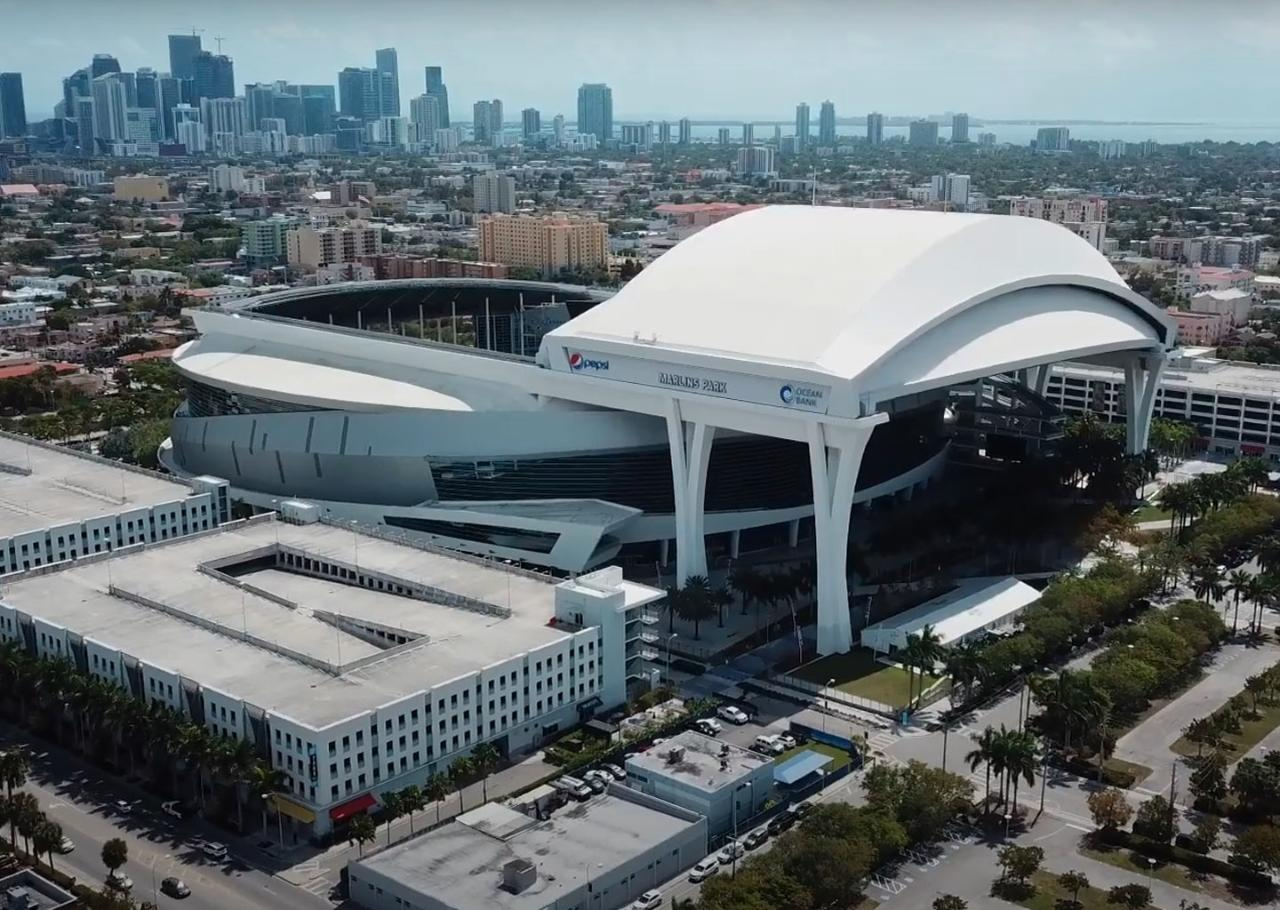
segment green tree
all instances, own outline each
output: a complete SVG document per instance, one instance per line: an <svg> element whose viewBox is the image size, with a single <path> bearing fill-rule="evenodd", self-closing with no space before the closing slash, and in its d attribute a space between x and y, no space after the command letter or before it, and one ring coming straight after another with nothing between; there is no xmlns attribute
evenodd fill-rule
<svg viewBox="0 0 1280 910"><path fill-rule="evenodd" d="M935 838L950 821L967 809L972 799L973 786L966 778L928 766L914 759L903 768L878 763L864 775L862 785L867 795L868 806L897 820L914 840L930 840Z"/></svg>
<svg viewBox="0 0 1280 910"><path fill-rule="evenodd" d="M118 869L122 868L128 860L128 845L122 838L112 838L103 843L101 850L101 860L108 869L110 877L114 876Z"/></svg>
<svg viewBox="0 0 1280 910"><path fill-rule="evenodd" d="M957 896L948 894L944 894L935 899L932 904L932 910L967 910L969 904L965 900Z"/></svg>
<svg viewBox="0 0 1280 910"><path fill-rule="evenodd" d="M1175 832L1175 809L1163 795L1156 795L1141 803L1134 818L1133 827L1134 833L1158 842L1167 843L1172 840Z"/></svg>
<svg viewBox="0 0 1280 910"><path fill-rule="evenodd" d="M481 778L482 786L482 800L487 803L487 778L497 767L501 757L495 746L490 742L486 741L479 744L471 751L470 758L475 774Z"/></svg>
<svg viewBox="0 0 1280 910"><path fill-rule="evenodd" d="M1232 860L1250 868L1269 873L1280 871L1280 828L1270 824L1261 824L1248 827L1234 840L1232 855Z"/></svg>
<svg viewBox="0 0 1280 910"><path fill-rule="evenodd" d="M425 809L426 801L422 788L417 785L410 785L401 790L399 796L402 809L409 819L411 837L413 834L413 813Z"/></svg>
<svg viewBox="0 0 1280 910"><path fill-rule="evenodd" d="M1002 848L997 855L997 861L1001 869L1001 881L1025 887L1033 875L1039 871L1044 858L1044 850L1037 846L1026 846L1010 845Z"/></svg>
<svg viewBox="0 0 1280 910"><path fill-rule="evenodd" d="M1058 884L1062 889L1071 893L1071 904L1075 907L1080 907L1079 893L1091 886L1087 877L1083 872L1072 870L1067 872L1059 874L1056 879Z"/></svg>
<svg viewBox="0 0 1280 910"><path fill-rule="evenodd" d="M390 846L390 830L393 822L405 813L400 791L387 791L381 795L381 819L386 825L385 831L387 845Z"/></svg>
<svg viewBox="0 0 1280 910"><path fill-rule="evenodd" d="M979 765L985 765L985 789L983 807L984 812L989 810L990 801L991 779L993 768L994 747L997 734L989 724L975 741L977 747L964 756L971 772L975 772Z"/></svg>
<svg viewBox="0 0 1280 910"><path fill-rule="evenodd" d="M1151 892L1146 886L1135 884L1112 887L1108 892L1106 902L1134 910L1144 910L1151 902Z"/></svg>
<svg viewBox="0 0 1280 910"><path fill-rule="evenodd" d="M701 575L692 575L687 578L674 607L675 611L680 618L694 624L694 639L700 639L700 624L718 614L718 609L708 579Z"/></svg>
<svg viewBox="0 0 1280 910"><path fill-rule="evenodd" d="M348 827L348 845L353 843L358 845L359 855L363 856L363 846L376 838L376 825L373 819L365 813L360 813L352 818Z"/></svg>
<svg viewBox="0 0 1280 910"><path fill-rule="evenodd" d="M454 760L448 770L449 779L459 796L459 812L463 811L463 791L468 783L475 778L475 768L470 758L465 756Z"/></svg>
<svg viewBox="0 0 1280 910"><path fill-rule="evenodd" d="M50 869L54 869L53 853L60 848L64 836L61 826L42 815L32 834L32 846L36 856L46 855Z"/></svg>
<svg viewBox="0 0 1280 910"><path fill-rule="evenodd" d="M1222 820L1213 814L1205 813L1198 820L1190 837L1191 842L1200 853L1208 854L1219 846L1222 828Z"/></svg>
<svg viewBox="0 0 1280 910"><path fill-rule="evenodd" d="M1123 791L1115 788L1108 788L1104 790L1092 792L1086 800L1094 823L1101 829L1113 831L1125 827L1133 816L1133 809L1127 800Z"/></svg>
<svg viewBox="0 0 1280 910"><path fill-rule="evenodd" d="M436 810L436 824L440 823L440 803L447 798L452 789L450 779L445 775L438 773L433 773L427 779L423 787L423 793L426 799L435 804Z"/></svg>

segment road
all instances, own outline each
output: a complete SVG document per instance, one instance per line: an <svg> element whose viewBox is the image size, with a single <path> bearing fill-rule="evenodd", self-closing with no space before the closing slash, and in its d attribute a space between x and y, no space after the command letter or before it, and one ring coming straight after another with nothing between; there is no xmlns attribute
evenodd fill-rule
<svg viewBox="0 0 1280 910"><path fill-rule="evenodd" d="M14 730L0 730L0 741L5 747L24 743L32 752L32 774L23 789L34 795L46 813L76 845L72 853L55 856L55 867L94 887L104 882L106 871L100 857L102 843L116 836L128 843L128 861L123 871L134 880L133 895L139 899L153 899L153 879L156 887L165 876L178 876L192 888L192 895L181 902L158 893L159 907L181 906L190 910L227 910L232 907L253 910L322 910L333 907L327 900L294 887L252 864L260 858L249 856L232 841L232 857L224 864L213 863L187 845L193 836L226 842L225 834L198 820L178 822L162 814L157 798L143 798L136 814L123 815L110 808L115 799L138 796L128 784L86 765L67 752L40 744L33 746Z"/></svg>

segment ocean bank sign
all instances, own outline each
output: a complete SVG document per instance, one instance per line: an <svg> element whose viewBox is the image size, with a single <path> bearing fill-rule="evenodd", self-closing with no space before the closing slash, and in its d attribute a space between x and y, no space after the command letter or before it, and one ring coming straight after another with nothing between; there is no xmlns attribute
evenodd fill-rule
<svg viewBox="0 0 1280 910"><path fill-rule="evenodd" d="M801 380L790 380L666 363L641 358L565 348L566 362L571 372L605 375L610 379L678 391L748 402L775 407L819 413L825 413L829 405L831 387Z"/></svg>

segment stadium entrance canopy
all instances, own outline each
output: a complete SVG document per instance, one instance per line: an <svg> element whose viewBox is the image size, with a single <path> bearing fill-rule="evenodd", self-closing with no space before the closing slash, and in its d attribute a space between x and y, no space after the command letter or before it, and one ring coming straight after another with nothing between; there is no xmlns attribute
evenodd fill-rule
<svg viewBox="0 0 1280 910"><path fill-rule="evenodd" d="M744 213L703 230L664 255L615 295L546 335L539 351L539 392L581 402L660 415L667 421L676 496L677 577L706 574L703 505L708 461L717 428L807 442L816 526L819 654L847 651L852 642L847 580L847 545L858 470L873 429L916 396L995 374L1014 373L1041 392L1051 363L1067 360L1121 365L1125 370L1129 452L1145 450L1155 393L1175 329L1163 312L1129 289L1102 255L1062 226L1031 218L885 210L772 206Z"/></svg>

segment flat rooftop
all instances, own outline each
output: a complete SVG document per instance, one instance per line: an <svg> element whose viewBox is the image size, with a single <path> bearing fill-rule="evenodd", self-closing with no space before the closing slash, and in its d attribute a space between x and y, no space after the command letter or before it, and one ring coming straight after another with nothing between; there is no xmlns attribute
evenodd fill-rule
<svg viewBox="0 0 1280 910"><path fill-rule="evenodd" d="M1200 357L1189 364L1172 361L1166 366L1161 383L1165 388L1183 388L1226 395L1248 396L1266 400L1280 400L1280 368ZM1073 363L1054 365L1056 374L1123 382L1123 371L1105 366Z"/></svg>
<svg viewBox="0 0 1280 910"><path fill-rule="evenodd" d="M713 793L737 782L761 766L773 762L771 757L688 730L642 753L630 756L626 761L628 773L635 770L680 781L689 787ZM683 749L683 754L678 761L671 760L673 750Z"/></svg>
<svg viewBox="0 0 1280 910"><path fill-rule="evenodd" d="M0 539L183 499L191 494L187 483L128 469L105 459L79 454L63 448L8 434L0 434Z"/></svg>
<svg viewBox="0 0 1280 910"><path fill-rule="evenodd" d="M555 906L558 900L585 886L593 868L598 873L618 868L633 857L658 846L699 823L666 813L608 792L554 811L548 820L538 821L500 804L490 804L459 816L455 821L354 864L393 879L405 887L424 893L446 906L506 910L532 910ZM514 859L528 860L537 867L537 881L518 895L501 888L503 865Z"/></svg>
<svg viewBox="0 0 1280 910"><path fill-rule="evenodd" d="M63 564L58 570L17 576L4 586L4 604L216 690L318 729L567 636L547 624L554 614L555 581L327 524L294 525L271 518L258 519L100 559ZM406 587L418 586L431 592L427 599L296 572L280 565L276 554L288 552L382 576ZM398 643L348 631L353 627L390 630L405 642Z"/></svg>

